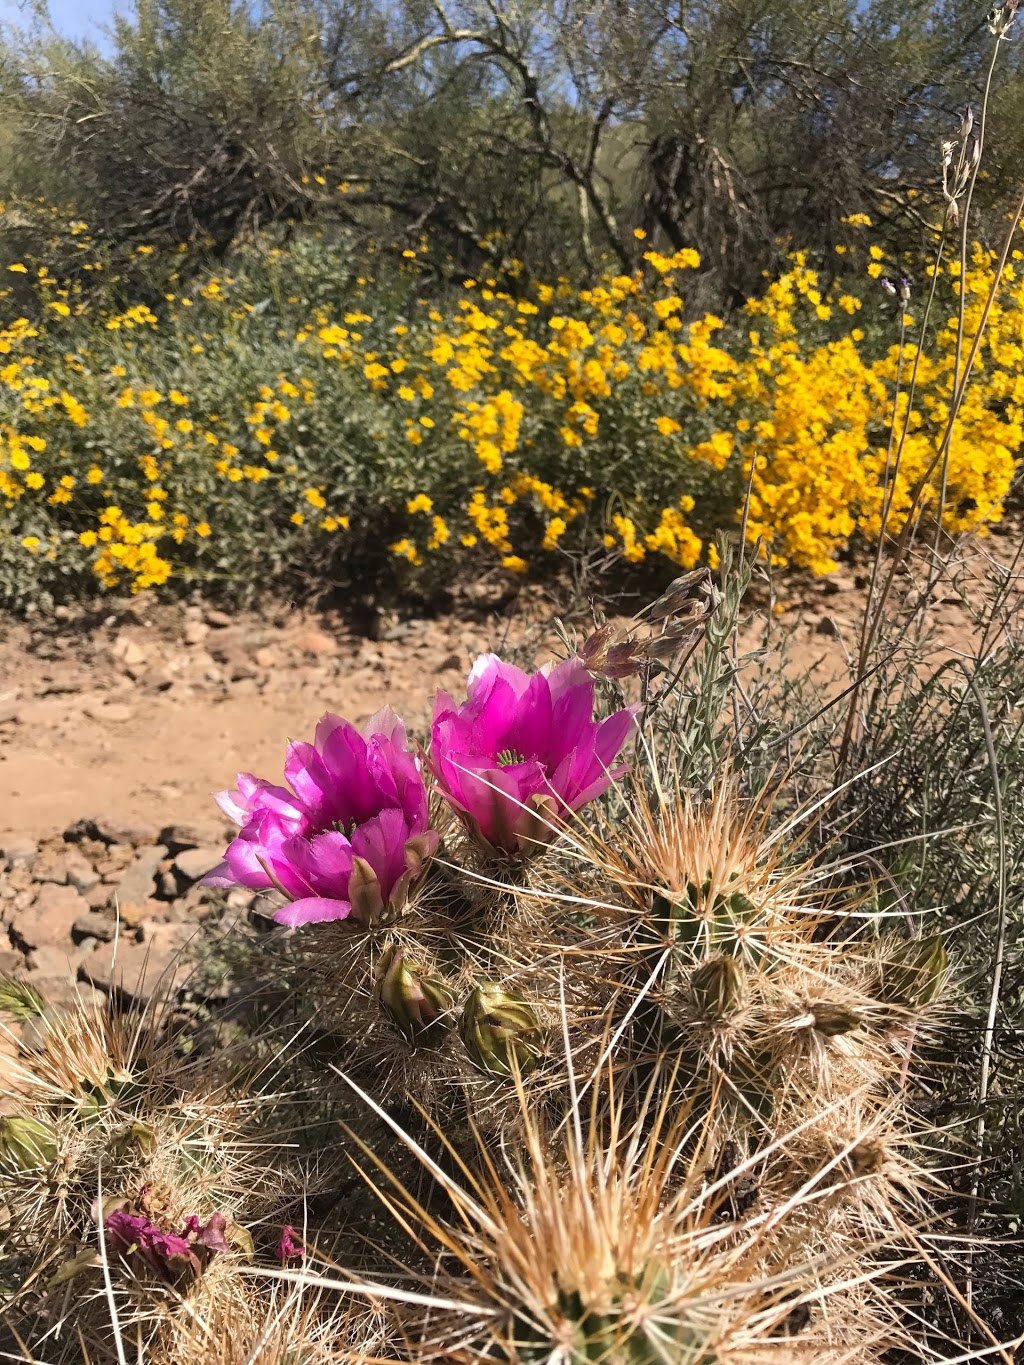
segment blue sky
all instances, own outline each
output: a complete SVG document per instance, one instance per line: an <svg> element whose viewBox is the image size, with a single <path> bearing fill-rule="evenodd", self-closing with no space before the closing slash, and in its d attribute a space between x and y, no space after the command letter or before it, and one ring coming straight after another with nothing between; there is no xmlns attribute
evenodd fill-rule
<svg viewBox="0 0 1024 1365"><path fill-rule="evenodd" d="M115 8L116 0L49 0L50 15L55 27L61 32L76 38L91 37L98 41L102 40L102 28L109 20ZM18 3L18 0L0 0L0 21L18 23L28 27L32 19L31 9Z"/></svg>

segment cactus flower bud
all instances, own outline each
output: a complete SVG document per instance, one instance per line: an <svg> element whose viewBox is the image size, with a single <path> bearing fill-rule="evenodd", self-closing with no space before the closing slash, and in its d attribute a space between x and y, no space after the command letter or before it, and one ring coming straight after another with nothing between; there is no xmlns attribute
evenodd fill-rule
<svg viewBox="0 0 1024 1365"><path fill-rule="evenodd" d="M690 988L695 1002L702 1016L712 1019L721 1019L734 1012L742 1002L744 993L744 978L742 968L734 959L727 957L717 957L703 964L694 970L690 978Z"/></svg>
<svg viewBox="0 0 1024 1365"><path fill-rule="evenodd" d="M57 1158L57 1148L53 1132L49 1126L31 1118L16 1115L0 1117L0 1167L13 1168L23 1172L48 1166Z"/></svg>
<svg viewBox="0 0 1024 1365"><path fill-rule="evenodd" d="M811 1006L814 1021L813 1026L814 1030L826 1037L834 1037L854 1031L862 1022L861 1016L855 1011L847 1007L835 1005L824 1002L818 1002Z"/></svg>
<svg viewBox="0 0 1024 1365"><path fill-rule="evenodd" d="M510 1076L516 1068L524 1077L540 1063L544 1046L544 1030L533 1008L520 995L504 990L499 983L485 982L474 989L464 1008L460 1023L460 1034L471 1059L483 1070L493 1075Z"/></svg>
<svg viewBox="0 0 1024 1365"><path fill-rule="evenodd" d="M900 1005L910 1008L926 1005L935 999L943 985L948 963L945 947L941 935L935 934L922 939L912 939L904 942L881 968L878 985L878 995L885 1003Z"/></svg>
<svg viewBox="0 0 1024 1365"><path fill-rule="evenodd" d="M452 1009L453 1001L443 982L435 977L423 975L405 960L404 950L393 945L383 953L376 970L374 993L382 1009L408 1040L415 1045L438 1045L445 1029L444 1016Z"/></svg>

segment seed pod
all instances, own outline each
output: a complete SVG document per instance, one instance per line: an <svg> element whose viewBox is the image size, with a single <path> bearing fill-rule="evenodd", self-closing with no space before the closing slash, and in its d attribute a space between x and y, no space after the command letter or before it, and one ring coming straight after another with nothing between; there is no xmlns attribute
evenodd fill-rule
<svg viewBox="0 0 1024 1365"><path fill-rule="evenodd" d="M839 1036L853 1031L860 1026L862 1020L860 1015L850 1008L821 1002L813 1005L811 1009L814 1018L813 1029L826 1037Z"/></svg>
<svg viewBox="0 0 1024 1365"><path fill-rule="evenodd" d="M912 1008L924 1006L935 999L942 987L948 964L945 946L941 935L935 934L922 939L912 939L903 943L882 967L879 974L878 989L879 998L886 1003Z"/></svg>
<svg viewBox="0 0 1024 1365"><path fill-rule="evenodd" d="M57 1149L53 1131L49 1126L31 1118L15 1115L0 1118L0 1166L25 1172L49 1166L56 1160Z"/></svg>
<svg viewBox="0 0 1024 1365"><path fill-rule="evenodd" d="M732 957L717 957L703 964L694 970L690 978L690 988L697 1008L704 1017L711 1019L721 1019L734 1012L742 1004L745 983L742 968Z"/></svg>
<svg viewBox="0 0 1024 1365"><path fill-rule="evenodd" d="M443 982L438 978L421 974L405 960L404 950L393 945L383 953L376 970L375 994L381 1008L409 1041L415 1045L435 1046L440 1042L445 1031L444 1017L452 1009L453 1001Z"/></svg>
<svg viewBox="0 0 1024 1365"><path fill-rule="evenodd" d="M519 995L505 990L499 983L485 982L475 988L465 1005L460 1022L460 1034L471 1059L483 1070L493 1075L510 1076L516 1068L521 1076L525 1076L539 1064L544 1050L544 1030L533 1008Z"/></svg>

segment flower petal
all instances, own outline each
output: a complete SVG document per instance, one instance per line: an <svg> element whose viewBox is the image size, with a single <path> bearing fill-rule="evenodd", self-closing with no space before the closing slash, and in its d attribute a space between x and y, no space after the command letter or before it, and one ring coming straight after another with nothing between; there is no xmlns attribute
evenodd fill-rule
<svg viewBox="0 0 1024 1365"><path fill-rule="evenodd" d="M273 918L276 923L289 927L296 927L307 924L347 919L352 908L348 901L316 897L312 897L294 901L276 911Z"/></svg>

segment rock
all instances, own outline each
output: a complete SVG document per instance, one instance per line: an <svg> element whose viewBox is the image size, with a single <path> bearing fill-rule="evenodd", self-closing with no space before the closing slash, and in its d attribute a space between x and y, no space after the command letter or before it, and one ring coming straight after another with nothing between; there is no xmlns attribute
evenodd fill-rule
<svg viewBox="0 0 1024 1365"><path fill-rule="evenodd" d="M21 706L17 701L9 700L7 701L0 701L0 724L18 724L21 719Z"/></svg>
<svg viewBox="0 0 1024 1365"><path fill-rule="evenodd" d="M83 894L83 898L91 909L95 910L109 905L111 901L112 891L109 884L97 882L97 884L89 888Z"/></svg>
<svg viewBox="0 0 1024 1365"><path fill-rule="evenodd" d="M174 900L178 893L178 881L173 871L169 870L160 871L157 881L157 897L162 900L170 901Z"/></svg>
<svg viewBox="0 0 1024 1365"><path fill-rule="evenodd" d="M155 826L142 823L121 824L115 821L97 818L92 823L96 838L109 845L130 845L136 847L155 843L159 832Z"/></svg>
<svg viewBox="0 0 1024 1365"><path fill-rule="evenodd" d="M38 858L33 866L33 877L36 882L66 885L69 881L68 870L66 862L62 855L47 852Z"/></svg>
<svg viewBox="0 0 1024 1365"><path fill-rule="evenodd" d="M256 650L253 656L254 663L261 669L270 669L275 667L278 661L276 652L267 646Z"/></svg>
<svg viewBox="0 0 1024 1365"><path fill-rule="evenodd" d="M78 917L88 912L88 905L74 888L66 885L43 884L39 889L34 901L28 909L17 912L11 919L11 936L24 948L35 949L45 944L61 943L70 939L73 924Z"/></svg>
<svg viewBox="0 0 1024 1365"><path fill-rule="evenodd" d="M108 991L116 991L141 1005L146 1005L157 995L172 996L190 974L190 966L179 957L178 944L169 946L157 940L143 944L120 943L115 954L107 947L95 950L82 959L78 967L79 978Z"/></svg>
<svg viewBox="0 0 1024 1365"><path fill-rule="evenodd" d="M166 671L158 669L150 669L140 674L139 683L144 689L151 692L161 692L169 690L173 684L173 679Z"/></svg>
<svg viewBox="0 0 1024 1365"><path fill-rule="evenodd" d="M179 853L174 860L173 867L181 882L187 885L198 881L223 861L224 851L222 846L210 846L190 849Z"/></svg>
<svg viewBox="0 0 1024 1365"><path fill-rule="evenodd" d="M853 575L839 572L834 572L825 579L822 585L822 589L825 595L835 595L840 593L851 592L855 590L855 583Z"/></svg>
<svg viewBox="0 0 1024 1365"><path fill-rule="evenodd" d="M65 829L62 836L65 842L74 843L87 839L95 841L99 838L96 822L91 818L82 818L75 821Z"/></svg>
<svg viewBox="0 0 1024 1365"><path fill-rule="evenodd" d="M35 841L25 838L12 838L3 845L0 853L10 869L31 867L37 857L38 845Z"/></svg>
<svg viewBox="0 0 1024 1365"><path fill-rule="evenodd" d="M0 886L0 890L7 891L11 893L7 899L14 897L21 892L33 889L34 884L29 866L22 864L15 864L5 876Z"/></svg>
<svg viewBox="0 0 1024 1365"><path fill-rule="evenodd" d="M167 847L169 854L173 856L187 849L210 847L220 842L224 834L224 825L219 821L178 823L166 826L159 832L159 842Z"/></svg>
<svg viewBox="0 0 1024 1365"><path fill-rule="evenodd" d="M117 933L116 919L91 911L78 917L74 922L71 930L73 939L78 942L84 939L89 938L105 942L113 941Z"/></svg>
<svg viewBox="0 0 1024 1365"><path fill-rule="evenodd" d="M144 922L140 927L143 942L158 952L179 952L189 943L196 938L198 931L195 925L182 922L169 922L151 919Z"/></svg>
<svg viewBox="0 0 1024 1365"><path fill-rule="evenodd" d="M128 666L135 666L145 663L147 657L145 649L129 636L122 633L115 640L111 648L113 658Z"/></svg>
<svg viewBox="0 0 1024 1365"><path fill-rule="evenodd" d="M160 843L141 850L123 873L117 885L117 903L119 911L126 920L130 908L144 905L153 895L155 888L155 881L159 865L167 853L166 847Z"/></svg>
<svg viewBox="0 0 1024 1365"><path fill-rule="evenodd" d="M233 682L254 679L258 676L258 670L252 662L245 658L236 658L228 664L229 680Z"/></svg>
<svg viewBox="0 0 1024 1365"><path fill-rule="evenodd" d="M234 618L229 614L217 609L208 609L204 614L204 619L207 625L216 628L224 628L229 627L234 624Z"/></svg>
<svg viewBox="0 0 1024 1365"><path fill-rule="evenodd" d="M84 709L84 713L92 719L102 723L106 722L120 724L129 721L132 717L133 713L131 708L121 703L88 704Z"/></svg>
<svg viewBox="0 0 1024 1365"><path fill-rule="evenodd" d="M57 978L62 976L73 977L75 973L75 965L81 951L70 940L64 944L45 943L32 950L29 957L30 972L48 978Z"/></svg>
<svg viewBox="0 0 1024 1365"><path fill-rule="evenodd" d="M191 620L186 623L182 637L186 645L193 646L201 644L206 638L210 628L203 622L198 620Z"/></svg>
<svg viewBox="0 0 1024 1365"><path fill-rule="evenodd" d="M115 899L111 904L122 926L122 931L132 931L127 935L130 936L144 920L160 913L166 908L166 903L160 901L153 896L140 903L127 903L123 905Z"/></svg>
<svg viewBox="0 0 1024 1365"><path fill-rule="evenodd" d="M257 678L248 676L238 680L233 684L234 694L237 697L250 696L256 695L258 689Z"/></svg>
<svg viewBox="0 0 1024 1365"><path fill-rule="evenodd" d="M97 884L100 879L92 864L79 852L71 849L63 858L67 882L82 894Z"/></svg>
<svg viewBox="0 0 1024 1365"><path fill-rule="evenodd" d="M19 974L25 966L25 959L23 954L11 948L0 948L0 978L10 978Z"/></svg>
<svg viewBox="0 0 1024 1365"><path fill-rule="evenodd" d="M296 648L304 653L317 657L332 656L339 652L339 646L335 639L324 632L313 628L308 628L299 632L294 638L294 644Z"/></svg>

